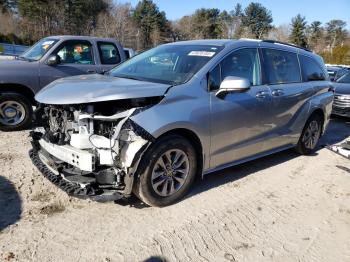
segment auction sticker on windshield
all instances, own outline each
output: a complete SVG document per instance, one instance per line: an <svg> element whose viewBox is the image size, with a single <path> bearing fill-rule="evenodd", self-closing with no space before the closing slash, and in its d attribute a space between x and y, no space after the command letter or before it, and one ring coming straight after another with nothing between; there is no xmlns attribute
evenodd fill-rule
<svg viewBox="0 0 350 262"><path fill-rule="evenodd" d="M215 52L203 51L192 51L187 55L190 56L194 56L209 57L213 57L215 54Z"/></svg>

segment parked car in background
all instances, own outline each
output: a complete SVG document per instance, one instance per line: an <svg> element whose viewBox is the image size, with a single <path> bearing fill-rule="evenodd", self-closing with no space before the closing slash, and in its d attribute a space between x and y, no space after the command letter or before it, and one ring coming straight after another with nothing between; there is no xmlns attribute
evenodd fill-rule
<svg viewBox="0 0 350 262"><path fill-rule="evenodd" d="M341 66L328 66L326 67L331 81L335 81L343 75L347 73L350 69L349 67Z"/></svg>
<svg viewBox="0 0 350 262"><path fill-rule="evenodd" d="M134 49L128 48L124 48L124 51L127 59L128 59L136 55L137 54L136 51L132 50Z"/></svg>
<svg viewBox="0 0 350 262"><path fill-rule="evenodd" d="M338 79L336 81L333 85L334 85L335 89L335 93L332 114L341 116L350 117L350 71L347 72L347 73Z"/></svg>
<svg viewBox="0 0 350 262"><path fill-rule="evenodd" d="M0 130L6 131L19 130L27 127L30 123L32 119L32 107L35 103L34 97L36 93L48 84L57 79L69 76L78 75L100 73L106 72L118 64L126 60L126 56L120 43L113 39L100 38L80 36L52 36L41 40L26 51L15 60L0 61Z"/></svg>
<svg viewBox="0 0 350 262"><path fill-rule="evenodd" d="M332 109L333 92L322 58L309 51L283 43L253 40L203 40L166 44L141 53L113 69L106 75L79 76L62 79L50 84L35 97L39 104L38 111L43 120L42 126L32 133L33 150L29 153L32 161L44 175L70 195L103 201L114 200L134 194L150 206L164 206L172 204L186 195L196 176L205 174L293 147L302 154L310 154L315 149L320 137L327 127Z"/></svg>

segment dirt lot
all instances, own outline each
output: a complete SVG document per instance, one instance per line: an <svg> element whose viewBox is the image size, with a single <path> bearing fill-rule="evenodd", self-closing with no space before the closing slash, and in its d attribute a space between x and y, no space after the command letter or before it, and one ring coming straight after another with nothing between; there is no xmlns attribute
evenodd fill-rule
<svg viewBox="0 0 350 262"><path fill-rule="evenodd" d="M135 199L125 202L104 204L70 198L41 176L31 163L27 155L30 146L27 131L14 133L0 133L0 261L164 261L350 261L350 161L326 149L321 148L312 156L299 156L290 150L217 173L209 175L195 185L189 197L175 205L161 209L146 207ZM338 142L350 135L350 122L346 123L344 119L332 120L330 128L320 144L322 145Z"/></svg>

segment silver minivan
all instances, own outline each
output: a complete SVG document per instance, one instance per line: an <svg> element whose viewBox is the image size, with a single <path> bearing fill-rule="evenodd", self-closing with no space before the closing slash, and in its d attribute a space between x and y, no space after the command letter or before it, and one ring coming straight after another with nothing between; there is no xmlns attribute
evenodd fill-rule
<svg viewBox="0 0 350 262"><path fill-rule="evenodd" d="M33 148L30 152L31 160L46 177L70 195L100 201L116 200L134 194L147 204L153 206L165 206L176 202L187 194L196 177L293 147L302 154L310 154L316 147L319 139L328 125L333 101L333 89L321 58L307 50L279 42L252 40L199 40L173 43L162 45L137 55L103 75L88 75L65 78L51 83L36 95L39 106L36 112L39 127L31 133Z"/></svg>

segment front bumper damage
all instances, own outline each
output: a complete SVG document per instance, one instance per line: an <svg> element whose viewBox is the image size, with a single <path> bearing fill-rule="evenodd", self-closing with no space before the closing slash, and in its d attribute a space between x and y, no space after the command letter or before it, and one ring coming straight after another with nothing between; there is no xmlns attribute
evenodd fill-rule
<svg viewBox="0 0 350 262"><path fill-rule="evenodd" d="M45 137L45 132L41 127L30 133L32 146L29 155L33 163L42 174L50 181L71 196L102 202L113 201L123 198L127 198L131 195L135 177L140 160L143 154L154 139L150 134L131 120L130 117L135 110L130 111L120 114L114 119L104 119L108 121L113 121L118 118L118 123L115 127L107 143L105 138L93 134L83 141L90 141L93 135L97 144L90 148L86 148L71 137L70 143L61 145L50 142ZM100 120L101 117L95 117Z"/></svg>
<svg viewBox="0 0 350 262"><path fill-rule="evenodd" d="M36 149L38 145L37 141L32 141L33 149L29 150L29 155L33 163L42 174L50 181L55 185L67 193L68 195L83 199L89 198L95 201L101 202L112 201L120 199L124 197L122 193L115 191L105 191L101 189L94 183L83 184L66 179L64 175L58 171L51 168L44 162L40 156L40 150Z"/></svg>

